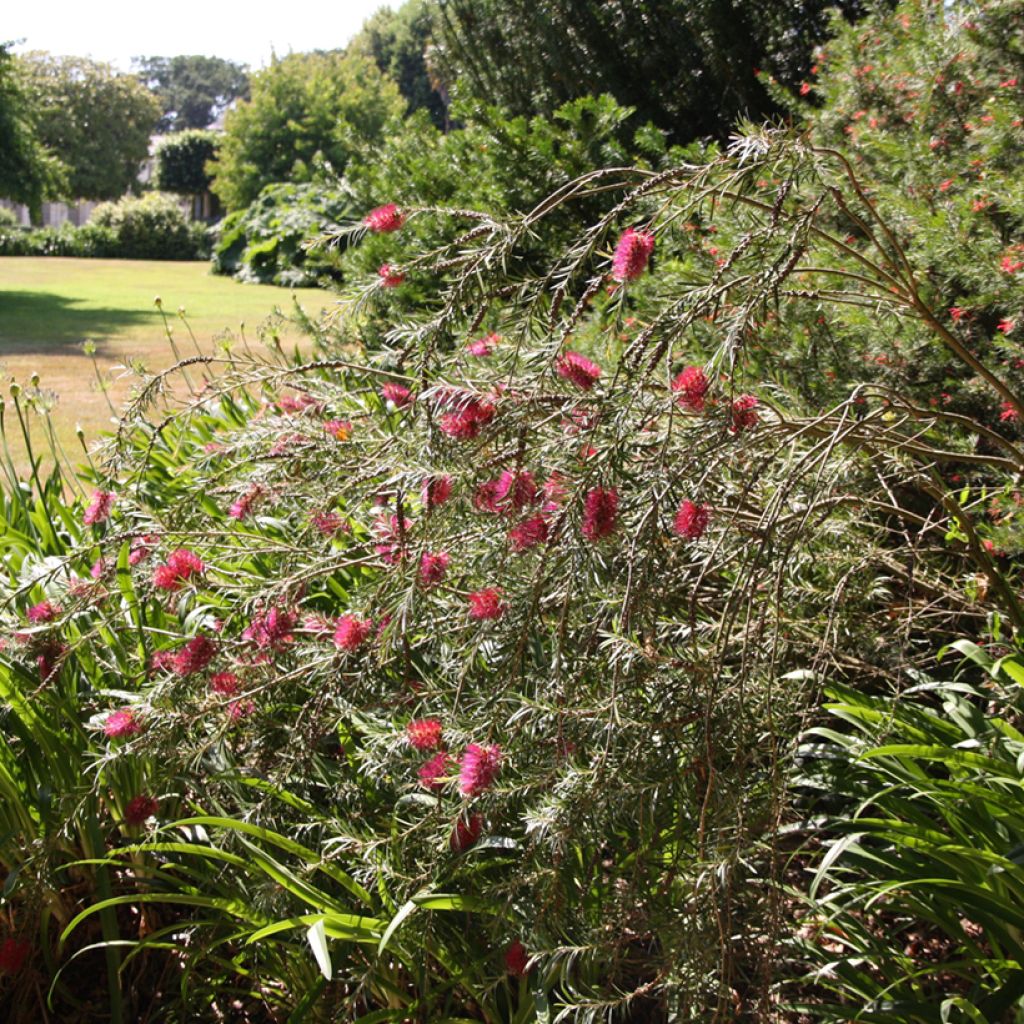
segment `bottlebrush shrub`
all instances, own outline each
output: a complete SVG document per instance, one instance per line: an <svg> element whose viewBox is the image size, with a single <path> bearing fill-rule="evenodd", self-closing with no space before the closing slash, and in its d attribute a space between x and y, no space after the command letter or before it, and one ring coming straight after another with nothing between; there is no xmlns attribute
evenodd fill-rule
<svg viewBox="0 0 1024 1024"><path fill-rule="evenodd" d="M352 1016L404 999L404 1012L438 1016L442 999L509 1021L535 998L507 977L503 951L517 940L528 953L539 995L566 1018L735 1019L737 1002L765 1017L784 916L772 887L788 812L783 765L813 696L813 669L823 664L863 685L881 685L925 659L945 616L995 614L1021 628L1011 571L986 552L975 508L933 470L950 458L1001 484L1022 468L1013 442L867 381L834 406L813 406L788 384L784 361L758 348L760 323L853 304L923 332L1017 408L1013 389L968 351L924 298L845 159L795 135L762 131L741 138L730 155L706 166L597 176L621 201L540 274L519 274L516 253L542 219L597 178L582 179L530 214L504 221L453 210L448 242L402 265L437 288L434 298L387 332L383 350L323 350L297 365L235 354L187 361L223 370L176 414L145 420L169 374L147 381L97 486L118 497L74 565L75 582L46 596L66 612L41 635L62 644L61 677L94 663L119 684L89 698L98 721L129 703L141 730L104 748L108 771L145 761L147 780L128 795L182 792L197 813L182 823L154 822L158 879L201 915L179 953L215 1005L225 948L245 966L273 957L279 989L248 994L297 1006L320 969L334 978L329 1001ZM654 235L660 264L633 282L611 280L614 246L630 223ZM361 324L387 315L389 296L375 281L345 297L340 311ZM707 260L690 226L711 207L730 246ZM203 566L161 588L155 572L185 550ZM680 402L679 374L703 366L702 402ZM409 743L411 724L440 722L437 750ZM485 321L502 340L483 358L466 349ZM587 361L586 389L559 371L568 351ZM851 212L874 229L859 250L844 241ZM683 501L708 512L700 530L678 527ZM31 674L35 648L10 645L4 656ZM758 184L768 174L789 182L767 203ZM387 383L410 391L401 407L381 396ZM245 518L232 514L242 495L261 495ZM133 566L131 545L142 536L151 555ZM80 585L98 557L107 568ZM116 664L104 638L119 633Z"/></svg>

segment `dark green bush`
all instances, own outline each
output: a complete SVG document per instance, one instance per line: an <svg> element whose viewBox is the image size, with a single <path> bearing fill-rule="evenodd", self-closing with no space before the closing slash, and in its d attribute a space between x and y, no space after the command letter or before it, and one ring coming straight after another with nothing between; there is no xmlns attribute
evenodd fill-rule
<svg viewBox="0 0 1024 1024"><path fill-rule="evenodd" d="M134 259L194 259L197 255L187 219L174 198L158 193L150 193L139 198L127 197L115 203L102 204L93 212L89 224L111 229L117 240L119 257Z"/></svg>
<svg viewBox="0 0 1024 1024"><path fill-rule="evenodd" d="M165 137L157 150L156 187L166 192L188 195L198 195L209 190L211 179L205 170L207 162L216 156L218 145L218 136L215 132L200 130L187 130Z"/></svg>

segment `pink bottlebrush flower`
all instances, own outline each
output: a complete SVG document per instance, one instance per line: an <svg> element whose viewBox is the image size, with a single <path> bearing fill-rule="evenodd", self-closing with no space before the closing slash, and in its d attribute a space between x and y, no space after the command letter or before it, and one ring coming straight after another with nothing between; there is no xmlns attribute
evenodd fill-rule
<svg viewBox="0 0 1024 1024"><path fill-rule="evenodd" d="M392 402L397 408L402 408L412 403L413 399L410 389L398 383L387 383L381 387L381 394L384 400Z"/></svg>
<svg viewBox="0 0 1024 1024"><path fill-rule="evenodd" d="M499 772L501 761L501 752L498 744L486 747L476 744L469 744L466 749L460 762L459 779L459 793L465 797L474 797L488 790L493 784Z"/></svg>
<svg viewBox="0 0 1024 1024"><path fill-rule="evenodd" d="M697 504L687 499L682 501L674 521L675 532L686 539L693 540L699 539L704 533L707 527L709 519L709 510L707 506Z"/></svg>
<svg viewBox="0 0 1024 1024"><path fill-rule="evenodd" d="M30 607L27 611L27 615L29 622L37 624L51 622L63 611L60 607L47 600L45 600Z"/></svg>
<svg viewBox="0 0 1024 1024"><path fill-rule="evenodd" d="M618 503L619 499L616 489L597 487L590 490L585 497L582 527L582 532L585 538L593 542L608 536L615 531L617 525Z"/></svg>
<svg viewBox="0 0 1024 1024"><path fill-rule="evenodd" d="M496 620L502 617L507 609L503 599L503 592L501 588L495 587L490 587L469 594L468 598L470 605L470 618L479 621Z"/></svg>
<svg viewBox="0 0 1024 1024"><path fill-rule="evenodd" d="M555 470L543 485L544 499L545 497L544 511L556 511L567 498L567 489L561 474Z"/></svg>
<svg viewBox="0 0 1024 1024"><path fill-rule="evenodd" d="M153 548L159 541L159 537L155 535L144 535L144 536L132 538L129 554L129 564L134 567L148 558L153 553Z"/></svg>
<svg viewBox="0 0 1024 1024"><path fill-rule="evenodd" d="M377 540L374 550L387 565L396 565L403 560L406 553L405 548L408 541L407 533L412 524L410 520L403 516L401 524L397 515L393 514L389 516L379 516L372 527Z"/></svg>
<svg viewBox="0 0 1024 1024"><path fill-rule="evenodd" d="M316 411L322 405L310 395L303 393L296 394L285 394L278 397L276 403L283 413L300 413L310 410Z"/></svg>
<svg viewBox="0 0 1024 1024"><path fill-rule="evenodd" d="M450 850L456 853L462 853L472 848L478 841L483 829L483 819L481 815L475 813L467 815L462 815L457 819L449 841Z"/></svg>
<svg viewBox="0 0 1024 1024"><path fill-rule="evenodd" d="M340 515L332 511L314 511L310 516L310 520L315 529L325 537L333 536L342 531L345 525Z"/></svg>
<svg viewBox="0 0 1024 1024"><path fill-rule="evenodd" d="M153 797L140 794L131 799L124 810L124 822L130 826L139 826L157 813L159 806L158 801Z"/></svg>
<svg viewBox="0 0 1024 1024"><path fill-rule="evenodd" d="M165 649L154 652L149 661L151 671L159 671L172 668L178 652L168 649Z"/></svg>
<svg viewBox="0 0 1024 1024"><path fill-rule="evenodd" d="M474 340L468 343L465 350L471 355L478 357L487 357L493 354L495 349L501 340L500 335L493 333L485 337Z"/></svg>
<svg viewBox="0 0 1024 1024"><path fill-rule="evenodd" d="M442 790L452 763L449 753L441 751L432 758L419 767L417 773L420 785L426 789L434 791Z"/></svg>
<svg viewBox="0 0 1024 1024"><path fill-rule="evenodd" d="M297 622L298 614L272 606L268 611L259 613L255 616L250 624L242 633L242 638L252 642L261 650L267 649L279 652L294 641L293 631Z"/></svg>
<svg viewBox="0 0 1024 1024"><path fill-rule="evenodd" d="M108 568L108 560L101 556L93 564L90 568L90 576L95 580L100 580Z"/></svg>
<svg viewBox="0 0 1024 1024"><path fill-rule="evenodd" d="M482 428L493 416L493 412L489 415L481 415L480 406L472 406L457 412L444 414L439 418L438 425L442 432L457 440L472 440L478 436Z"/></svg>
<svg viewBox="0 0 1024 1024"><path fill-rule="evenodd" d="M231 517L241 521L251 515L255 505L264 493L262 486L254 484L230 506L229 513Z"/></svg>
<svg viewBox="0 0 1024 1024"><path fill-rule="evenodd" d="M579 353L572 351L567 351L559 359L556 365L556 371L558 375L574 384L583 391L590 391L600 376L602 371L600 367Z"/></svg>
<svg viewBox="0 0 1024 1024"><path fill-rule="evenodd" d="M450 476L442 475L426 478L423 482L421 488L421 500L425 509L430 510L443 504L449 500L452 490L452 482Z"/></svg>
<svg viewBox="0 0 1024 1024"><path fill-rule="evenodd" d="M268 450L269 456L280 456L289 454L295 449L306 444L310 443L310 439L305 435L300 433L286 433L275 440L274 444Z"/></svg>
<svg viewBox="0 0 1024 1024"><path fill-rule="evenodd" d="M424 588L430 588L439 584L445 577L450 561L450 555L446 552L433 553L429 552L424 552L421 558L419 573L419 581Z"/></svg>
<svg viewBox="0 0 1024 1024"><path fill-rule="evenodd" d="M709 387L709 381L701 368L694 366L688 366L676 376L671 385L672 390L677 396L676 401L682 407L697 412L704 410L706 392Z"/></svg>
<svg viewBox="0 0 1024 1024"><path fill-rule="evenodd" d="M234 673L228 672L220 672L211 676L209 683L212 692L222 696L233 696L237 694L241 686L241 681Z"/></svg>
<svg viewBox="0 0 1024 1024"><path fill-rule="evenodd" d="M437 749L441 745L443 730L441 721L435 718L410 721L406 727L406 737L411 746L420 751L427 751Z"/></svg>
<svg viewBox="0 0 1024 1024"><path fill-rule="evenodd" d="M28 956L31 951L30 943L17 940L12 937L7 937L0 944L0 973L11 975L17 974L21 971Z"/></svg>
<svg viewBox="0 0 1024 1024"><path fill-rule="evenodd" d="M96 490L93 495L90 503L83 515L83 524L88 526L105 522L109 517L117 497L114 493L102 490Z"/></svg>
<svg viewBox="0 0 1024 1024"><path fill-rule="evenodd" d="M949 308L949 314L954 323L958 323L968 314L968 310L962 307L954 306Z"/></svg>
<svg viewBox="0 0 1024 1024"><path fill-rule="evenodd" d="M757 411L759 401L755 395L745 394L739 396L732 402L730 432L734 434L741 432L754 426L759 422L759 415Z"/></svg>
<svg viewBox="0 0 1024 1024"><path fill-rule="evenodd" d="M1000 421L1006 422L1011 421L1017 421L1019 417L1017 410L1011 402L1007 400L1001 403Z"/></svg>
<svg viewBox="0 0 1024 1024"><path fill-rule="evenodd" d="M128 737L140 733L142 727L134 708L121 708L107 716L103 724L103 732L108 738L117 739Z"/></svg>
<svg viewBox="0 0 1024 1024"><path fill-rule="evenodd" d="M513 550L517 552L524 552L548 540L549 534L547 517L542 514L538 514L519 523L507 532Z"/></svg>
<svg viewBox="0 0 1024 1024"><path fill-rule="evenodd" d="M624 282L631 281L640 277L646 269L655 245L655 239L652 233L628 228L619 239L613 256L612 275L615 281Z"/></svg>
<svg viewBox="0 0 1024 1024"><path fill-rule="evenodd" d="M204 670L216 655L217 651L216 645L206 637L198 636L188 641L175 655L171 663L172 670L179 676L186 677L195 674Z"/></svg>
<svg viewBox="0 0 1024 1024"><path fill-rule="evenodd" d="M997 326L997 330L1006 335L1007 335L1013 331L1015 326L1015 321L1008 319L1002 319Z"/></svg>
<svg viewBox="0 0 1024 1024"><path fill-rule="evenodd" d="M538 500L539 490L533 475L528 471L517 471L505 470L498 479L494 495L500 509L506 512L519 512L528 505L534 504Z"/></svg>
<svg viewBox="0 0 1024 1024"><path fill-rule="evenodd" d="M528 970L529 956L521 941L516 938L507 948L504 954L504 960L507 973L512 976L518 978L526 977Z"/></svg>
<svg viewBox="0 0 1024 1024"><path fill-rule="evenodd" d="M347 614L340 617L337 622L334 634L334 643L339 649L349 652L355 652L362 646L372 631L372 621L368 619L363 619L351 614Z"/></svg>
<svg viewBox="0 0 1024 1024"><path fill-rule="evenodd" d="M226 715L230 723L236 723L256 712L256 704L250 699L243 699L230 702L226 710Z"/></svg>
<svg viewBox="0 0 1024 1024"><path fill-rule="evenodd" d="M395 203L390 203L371 210L363 219L363 223L372 233L390 233L398 230L405 224L406 216Z"/></svg>
<svg viewBox="0 0 1024 1024"><path fill-rule="evenodd" d="M393 288L402 284L405 279L405 274L399 269L387 263L383 263L378 271L378 275L381 281L382 286L386 288Z"/></svg>
<svg viewBox="0 0 1024 1024"><path fill-rule="evenodd" d="M1002 271L1013 276L1024 267L1024 262L1014 259L1008 255L1003 257L1001 264Z"/></svg>
<svg viewBox="0 0 1024 1024"><path fill-rule="evenodd" d="M205 566L198 556L187 549L179 549L171 553L166 562L154 569L153 582L157 588L173 592L179 590L181 586L195 576L200 575L205 571Z"/></svg>
<svg viewBox="0 0 1024 1024"><path fill-rule="evenodd" d="M501 509L497 494L499 486L499 481L493 480L482 483L477 487L473 497L473 505L480 512L499 513Z"/></svg>
<svg viewBox="0 0 1024 1024"><path fill-rule="evenodd" d="M332 635L336 629L337 623L326 616L318 613L314 613L306 616L303 621L302 627L304 631L319 637Z"/></svg>
<svg viewBox="0 0 1024 1024"><path fill-rule="evenodd" d="M323 425L323 429L336 440L342 442L346 441L351 437L352 431L352 422L345 420L328 420Z"/></svg>

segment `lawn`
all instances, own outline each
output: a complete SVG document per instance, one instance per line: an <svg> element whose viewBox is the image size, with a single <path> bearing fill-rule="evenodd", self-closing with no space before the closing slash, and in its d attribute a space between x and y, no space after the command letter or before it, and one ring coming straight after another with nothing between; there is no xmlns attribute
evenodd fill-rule
<svg viewBox="0 0 1024 1024"><path fill-rule="evenodd" d="M107 399L118 409L127 398L133 382L122 369L129 360L141 360L150 370L168 366L175 360L154 297L159 296L172 323L175 342L184 357L197 351L176 311L182 306L203 352L213 352L215 340L229 333L238 336L242 325L248 342L256 344L259 325L278 307L287 312L294 296L309 315L315 316L332 302L329 294L317 289L288 290L264 285L246 285L210 274L208 263L17 257L0 258L0 370L5 384L11 377L26 385L32 373L39 374L42 389L54 397L53 417L59 439L70 450L76 447L75 426L80 423L90 439L110 427L112 415ZM99 387L93 361L82 348L86 341L94 343L100 374L109 382L106 393ZM282 340L298 340L284 331Z"/></svg>

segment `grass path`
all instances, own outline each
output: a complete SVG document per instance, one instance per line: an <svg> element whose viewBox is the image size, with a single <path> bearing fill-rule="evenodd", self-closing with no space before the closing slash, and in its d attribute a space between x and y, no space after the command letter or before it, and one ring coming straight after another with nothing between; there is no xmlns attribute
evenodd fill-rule
<svg viewBox="0 0 1024 1024"><path fill-rule="evenodd" d="M208 263L20 257L4 257L0 259L0 379L5 397L11 377L26 385L32 373L39 373L41 390L54 395L53 417L59 438L68 450L79 449L74 432L79 423L91 439L111 424L107 396L118 409L128 395L132 381L121 370L130 360L141 360L150 371L168 366L174 359L154 297L159 296L172 324L175 341L183 356L195 354L195 348L176 311L182 306L203 352L214 352L215 341L227 333L238 336L242 323L249 343L256 344L258 327L278 307L288 313L294 296L311 317L331 304L331 296L320 289L288 290L264 285L246 285L210 274ZM94 344L101 373L110 383L105 397L97 382L93 362L82 349L86 341ZM283 332L282 341L299 340Z"/></svg>

